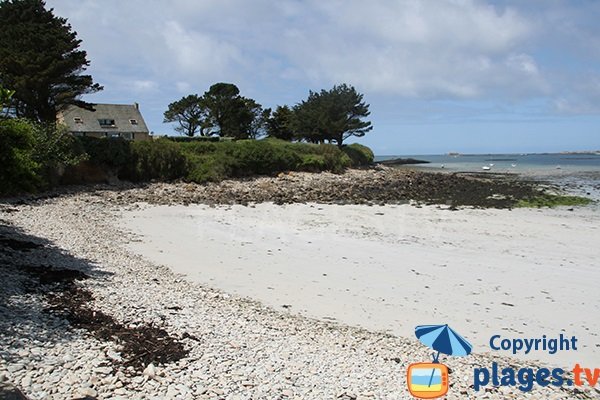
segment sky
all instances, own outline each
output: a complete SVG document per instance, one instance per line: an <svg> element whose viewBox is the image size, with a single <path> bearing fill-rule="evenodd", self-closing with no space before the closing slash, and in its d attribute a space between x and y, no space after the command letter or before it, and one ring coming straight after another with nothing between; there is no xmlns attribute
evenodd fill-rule
<svg viewBox="0 0 600 400"><path fill-rule="evenodd" d="M57 15L67 18L88 54L91 64L87 70L105 90L83 98L88 102L138 104L147 123L154 134L175 134L173 125L161 122L168 104L190 94L203 94L214 82L236 83L243 96L253 98L265 107L296 104L307 97L309 90L318 91L343 82L354 86L370 105L373 130L355 141L370 146L377 155L408 154L539 152L600 150L600 1L517 0L513 1L445 0L354 1L350 0L169 0L46 0Z"/></svg>

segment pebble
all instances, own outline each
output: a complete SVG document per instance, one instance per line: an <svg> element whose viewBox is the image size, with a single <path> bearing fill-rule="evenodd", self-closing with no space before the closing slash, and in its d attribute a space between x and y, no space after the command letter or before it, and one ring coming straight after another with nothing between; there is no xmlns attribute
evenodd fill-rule
<svg viewBox="0 0 600 400"><path fill-rule="evenodd" d="M153 363L151 363L144 369L143 374L144 375L151 379L155 378L156 376L156 371L154 366Z"/></svg>

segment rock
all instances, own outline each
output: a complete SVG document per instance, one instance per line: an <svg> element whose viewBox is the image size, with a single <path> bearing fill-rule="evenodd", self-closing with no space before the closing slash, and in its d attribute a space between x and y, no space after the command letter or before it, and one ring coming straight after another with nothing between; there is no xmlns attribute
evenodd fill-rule
<svg viewBox="0 0 600 400"><path fill-rule="evenodd" d="M97 367L92 370L96 373L103 374L105 375L110 374L113 372L113 368L111 367Z"/></svg>
<svg viewBox="0 0 600 400"><path fill-rule="evenodd" d="M98 394L96 390L92 388L88 387L86 388L82 388L77 391L80 397L90 397L94 398L97 397Z"/></svg>
<svg viewBox="0 0 600 400"><path fill-rule="evenodd" d="M7 369L9 372L14 373L24 368L25 367L21 364L12 364L8 366Z"/></svg>
<svg viewBox="0 0 600 400"><path fill-rule="evenodd" d="M156 370L153 364L154 363L151 363L144 369L143 374L144 375L151 379L154 379L156 376Z"/></svg>
<svg viewBox="0 0 600 400"><path fill-rule="evenodd" d="M32 379L30 375L28 373L21 381L21 386L25 388L28 388L32 383Z"/></svg>

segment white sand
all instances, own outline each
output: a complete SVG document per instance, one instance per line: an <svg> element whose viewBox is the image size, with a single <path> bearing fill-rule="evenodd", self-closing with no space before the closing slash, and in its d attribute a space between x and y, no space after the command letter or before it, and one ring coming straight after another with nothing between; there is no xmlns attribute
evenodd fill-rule
<svg viewBox="0 0 600 400"><path fill-rule="evenodd" d="M559 352L553 355L540 351L521 357L541 360L557 366L571 366L577 362L596 367L600 358L600 249L600 212L590 208L575 210L463 210L454 212L433 207L385 206L286 205L258 204L255 208L239 206L213 208L206 206L145 206L140 210L123 212L121 227L142 235L139 242L132 242L129 248L152 261L166 265L190 279L258 300L277 309L289 305L288 311L411 337L416 325L447 323L474 344L476 353L489 352L488 339L496 333L508 338L556 337L561 333L579 338L578 351Z"/></svg>

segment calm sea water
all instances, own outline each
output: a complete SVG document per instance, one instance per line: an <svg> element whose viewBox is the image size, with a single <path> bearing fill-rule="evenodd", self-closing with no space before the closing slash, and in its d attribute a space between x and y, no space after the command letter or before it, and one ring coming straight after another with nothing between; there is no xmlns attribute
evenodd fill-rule
<svg viewBox="0 0 600 400"><path fill-rule="evenodd" d="M447 155L403 155L375 156L376 161L395 158L413 158L431 162L427 164L404 166L399 168L417 168L417 169L453 172L472 172L505 173L517 174L524 177L542 180L557 185L574 194L585 195L600 201L600 154L476 154L455 156Z"/></svg>

